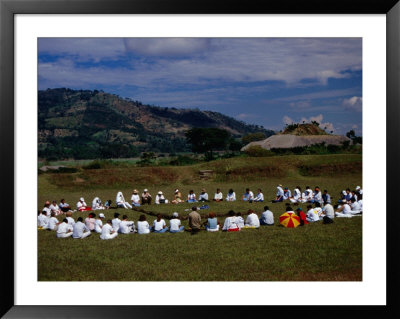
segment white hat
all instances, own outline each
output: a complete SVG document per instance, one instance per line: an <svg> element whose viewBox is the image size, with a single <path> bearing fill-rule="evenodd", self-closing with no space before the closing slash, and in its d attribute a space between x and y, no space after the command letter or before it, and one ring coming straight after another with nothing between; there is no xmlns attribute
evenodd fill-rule
<svg viewBox="0 0 400 319"><path fill-rule="evenodd" d="M342 193L344 195L346 195L347 194L345 190L343 190Z"/></svg>
<svg viewBox="0 0 400 319"><path fill-rule="evenodd" d="M144 189L144 192L148 192L148 189Z"/></svg>
<svg viewBox="0 0 400 319"><path fill-rule="evenodd" d="M158 194L161 195L163 194L162 191L159 191Z"/></svg>
<svg viewBox="0 0 400 319"><path fill-rule="evenodd" d="M99 218L105 218L105 215L102 213L100 213L99 216Z"/></svg>
<svg viewBox="0 0 400 319"><path fill-rule="evenodd" d="M80 201L84 201L84 198L82 197L81 196Z"/></svg>
<svg viewBox="0 0 400 319"><path fill-rule="evenodd" d="M178 214L179 213L175 212L171 215L174 217L178 217Z"/></svg>
<svg viewBox="0 0 400 319"><path fill-rule="evenodd" d="M133 193L138 193L138 191L139 190L135 189L134 188Z"/></svg>
<svg viewBox="0 0 400 319"><path fill-rule="evenodd" d="M357 191L361 189L360 186L357 186L356 189Z"/></svg>
<svg viewBox="0 0 400 319"><path fill-rule="evenodd" d="M175 193L179 192L178 188L177 190L176 188Z"/></svg>

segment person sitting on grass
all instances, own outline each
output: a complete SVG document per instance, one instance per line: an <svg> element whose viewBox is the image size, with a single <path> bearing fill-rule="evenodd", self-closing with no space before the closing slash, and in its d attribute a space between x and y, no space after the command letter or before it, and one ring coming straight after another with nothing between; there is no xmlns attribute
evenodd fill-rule
<svg viewBox="0 0 400 319"><path fill-rule="evenodd" d="M142 205L146 204L151 205L152 197L150 193L149 194L148 189L144 189L144 190L141 196L141 201Z"/></svg>
<svg viewBox="0 0 400 319"><path fill-rule="evenodd" d="M222 231L233 232L240 231L240 229L238 225L237 218L235 215L235 213L232 209L228 212L228 216L225 220L224 224L222 228Z"/></svg>
<svg viewBox="0 0 400 319"><path fill-rule="evenodd" d="M361 213L363 209L363 194L358 194L358 202L360 209Z"/></svg>
<svg viewBox="0 0 400 319"><path fill-rule="evenodd" d="M133 221L128 221L128 219L127 215L123 215L122 217L122 221L120 222L118 232L122 234L129 234L134 232L135 230L135 226Z"/></svg>
<svg viewBox="0 0 400 319"><path fill-rule="evenodd" d="M261 215L260 220L260 225L265 226L273 226L274 224L274 217L272 212L270 211L268 206L266 206L264 207L264 211Z"/></svg>
<svg viewBox="0 0 400 319"><path fill-rule="evenodd" d="M303 198L305 201L303 202L308 202L312 203L313 201L313 193L309 186L306 186L306 187Z"/></svg>
<svg viewBox="0 0 400 319"><path fill-rule="evenodd" d="M121 221L119 218L120 214L117 212L115 213L114 214L114 219L112 221L112 226L114 231L117 232L118 232Z"/></svg>
<svg viewBox="0 0 400 319"><path fill-rule="evenodd" d="M100 239L105 240L113 239L118 236L118 232L114 230L113 229L111 220L107 220L107 223L102 227L102 231L100 237Z"/></svg>
<svg viewBox="0 0 400 319"><path fill-rule="evenodd" d="M254 195L252 191L251 192L249 188L246 188L246 190L243 196L242 195L242 200L247 202L252 203L254 199Z"/></svg>
<svg viewBox="0 0 400 319"><path fill-rule="evenodd" d="M68 224L72 226L76 223L75 222L74 218L72 218L72 212L68 211L66 214L66 219L68 220Z"/></svg>
<svg viewBox="0 0 400 319"><path fill-rule="evenodd" d="M189 227L188 231L189 231L193 234L195 234L200 230L201 226L201 217L199 213L197 211L197 207L193 205L192 210L188 215Z"/></svg>
<svg viewBox="0 0 400 319"><path fill-rule="evenodd" d="M76 206L78 211L90 211L91 209L91 207L88 207L83 197L81 197L77 203Z"/></svg>
<svg viewBox="0 0 400 319"><path fill-rule="evenodd" d="M309 224L309 221L308 223L306 215L303 211L300 207L296 209L297 216L299 216L300 222L300 226L304 226L305 224Z"/></svg>
<svg viewBox="0 0 400 319"><path fill-rule="evenodd" d="M139 207L140 205L140 198L138 192L138 190L134 189L131 198L131 202L132 206Z"/></svg>
<svg viewBox="0 0 400 319"><path fill-rule="evenodd" d="M79 217L73 227L73 233L72 237L76 239L82 239L87 237L91 235L91 231L90 230L83 222L83 218L81 217Z"/></svg>
<svg viewBox="0 0 400 319"><path fill-rule="evenodd" d="M331 219L333 219L335 217L334 210L333 206L329 203L328 203L326 204L325 204L322 210L322 212L321 216L326 216L330 218Z"/></svg>
<svg viewBox="0 0 400 319"><path fill-rule="evenodd" d="M127 202L126 202L122 192L120 191L119 191L116 196L116 203L117 207L122 208L129 209L127 208L131 209L133 207Z"/></svg>
<svg viewBox="0 0 400 319"><path fill-rule="evenodd" d="M159 191L156 196L155 200L155 204L167 204L168 202L167 198L166 200L165 198L162 191Z"/></svg>
<svg viewBox="0 0 400 319"><path fill-rule="evenodd" d="M101 210L106 209L103 206L101 201L99 197L95 197L92 202L92 210Z"/></svg>
<svg viewBox="0 0 400 319"><path fill-rule="evenodd" d="M172 218L170 220L170 226L169 231L172 233L183 232L184 230L184 226L181 225L181 220L180 222L179 216L177 212L175 212L172 214Z"/></svg>
<svg viewBox="0 0 400 319"><path fill-rule="evenodd" d="M237 223L237 224L240 229L244 227L245 225L245 223L241 213L240 212L236 213Z"/></svg>
<svg viewBox="0 0 400 319"><path fill-rule="evenodd" d="M56 217L54 212L51 212L50 217L48 221L47 227L46 229L53 231L57 230L57 227L60 223Z"/></svg>
<svg viewBox="0 0 400 319"><path fill-rule="evenodd" d="M257 194L254 200L254 202L263 202L264 200L264 196L261 189L258 189Z"/></svg>
<svg viewBox="0 0 400 319"><path fill-rule="evenodd" d="M196 195L193 190L190 190L188 195L187 197L187 201L188 203L192 203L197 202L196 197Z"/></svg>
<svg viewBox="0 0 400 319"><path fill-rule="evenodd" d="M89 213L88 217L85 220L85 224L87 228L91 231L94 231L95 227L96 219L95 220L96 214L94 213Z"/></svg>
<svg viewBox="0 0 400 319"><path fill-rule="evenodd" d="M246 222L244 228L258 228L260 227L260 223L259 218L255 213L253 210L248 210L248 215L246 219Z"/></svg>
<svg viewBox="0 0 400 319"><path fill-rule="evenodd" d="M57 204L58 203L54 200L53 200L51 205L49 206L50 210L55 212L56 216L61 215L63 212Z"/></svg>
<svg viewBox="0 0 400 319"><path fill-rule="evenodd" d="M48 227L49 217L48 219L46 211L40 211L38 217L38 228L41 229L47 229Z"/></svg>
<svg viewBox="0 0 400 319"><path fill-rule="evenodd" d="M223 195L220 189L221 188L217 188L216 193L214 195L213 201L218 202L223 201Z"/></svg>
<svg viewBox="0 0 400 319"><path fill-rule="evenodd" d="M102 221L105 217L105 216L102 212L101 214L100 212L98 220L97 218L96 220L95 227L95 232L97 233L101 233L103 225L103 221Z"/></svg>
<svg viewBox="0 0 400 319"><path fill-rule="evenodd" d="M50 208L49 209L50 205L50 201L46 201L42 210L43 211L47 212L46 213L46 216L49 217L51 216L51 212L52 212Z"/></svg>
<svg viewBox="0 0 400 319"><path fill-rule="evenodd" d="M281 202L283 201L283 198L284 192L281 184L280 183L277 187L277 188L276 198L270 202L274 203Z"/></svg>
<svg viewBox="0 0 400 319"><path fill-rule="evenodd" d="M62 211L66 213L66 212L71 211L71 208L69 204L65 202L65 199L61 199L60 202L59 206Z"/></svg>
<svg viewBox="0 0 400 319"><path fill-rule="evenodd" d="M313 202L316 203L317 203L317 202L321 204L323 202L322 195L320 188L317 186L316 185L313 195Z"/></svg>
<svg viewBox="0 0 400 319"><path fill-rule="evenodd" d="M353 198L350 200L350 204L351 210L353 213L354 214L359 214L361 213L361 209L360 204L355 200L357 199Z"/></svg>
<svg viewBox="0 0 400 319"><path fill-rule="evenodd" d="M73 235L73 228L72 226L68 224L68 220L65 218L64 218L62 223L60 223L57 230L57 235L56 233L57 238L65 238L69 237Z"/></svg>
<svg viewBox="0 0 400 319"><path fill-rule="evenodd" d="M177 188L174 193L174 199L172 201L173 204L178 204L182 202L183 202L181 193Z"/></svg>
<svg viewBox="0 0 400 319"><path fill-rule="evenodd" d="M110 209L111 208L112 200L111 201L110 199L106 201L104 205L105 209Z"/></svg>
<svg viewBox="0 0 400 319"><path fill-rule="evenodd" d="M319 202L315 202L315 207L314 209L317 214L320 218L321 219L322 210L321 206Z"/></svg>
<svg viewBox="0 0 400 319"><path fill-rule="evenodd" d="M208 195L208 194L204 188L203 188L199 196L199 202L209 202Z"/></svg>
<svg viewBox="0 0 400 319"><path fill-rule="evenodd" d="M157 217L157 219L153 221L153 225L150 230L155 233L164 233L169 230L164 219L160 218L162 217L161 214L158 214Z"/></svg>
<svg viewBox="0 0 400 319"><path fill-rule="evenodd" d="M220 224L214 212L210 212L207 220L204 224L206 231L210 232L214 232L219 231L220 225Z"/></svg>
<svg viewBox="0 0 400 319"><path fill-rule="evenodd" d="M236 195L233 189L229 189L228 193L227 194L226 201L236 201Z"/></svg>
<svg viewBox="0 0 400 319"><path fill-rule="evenodd" d="M146 219L146 217L143 213L142 216L141 214L137 223L137 233L140 234L146 234L150 233L150 228L149 224Z"/></svg>
<svg viewBox="0 0 400 319"><path fill-rule="evenodd" d="M308 212L307 210L306 220L311 223L314 222L316 222L320 220L320 218L317 212L312 206L313 205L309 205L307 206Z"/></svg>
<svg viewBox="0 0 400 319"><path fill-rule="evenodd" d="M302 197L301 196L301 190L300 186L296 186L296 188L294 190L293 197L289 198L290 202L294 204L299 204L297 203L301 202Z"/></svg>
<svg viewBox="0 0 400 319"><path fill-rule="evenodd" d="M289 187L285 187L284 189L283 200L290 200L288 199L292 197L291 195L291 191L287 188Z"/></svg>
<svg viewBox="0 0 400 319"><path fill-rule="evenodd" d="M329 195L327 190L324 190L324 192L322 196L322 199L323 205L330 204L331 204L331 196Z"/></svg>

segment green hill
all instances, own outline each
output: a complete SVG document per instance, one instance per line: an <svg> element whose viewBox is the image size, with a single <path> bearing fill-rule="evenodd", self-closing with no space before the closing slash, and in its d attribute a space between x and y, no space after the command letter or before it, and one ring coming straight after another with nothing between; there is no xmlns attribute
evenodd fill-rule
<svg viewBox="0 0 400 319"><path fill-rule="evenodd" d="M38 92L38 146L40 158L55 159L72 158L79 159L102 158L133 157L144 151L172 153L190 151L190 147L186 142L184 133L194 127L214 127L225 129L231 133L234 138L239 138L249 133L262 132L267 136L271 136L275 132L256 125L250 125L220 113L195 109L180 109L145 105L141 102L96 90L74 90L63 88L42 90Z"/></svg>

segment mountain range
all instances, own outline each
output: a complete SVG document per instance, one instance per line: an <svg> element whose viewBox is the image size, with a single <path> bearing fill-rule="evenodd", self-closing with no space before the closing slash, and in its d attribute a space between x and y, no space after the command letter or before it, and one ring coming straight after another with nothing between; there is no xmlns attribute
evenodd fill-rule
<svg viewBox="0 0 400 319"><path fill-rule="evenodd" d="M186 143L185 132L192 128L197 127L205 128L214 127L227 130L233 138L238 139L250 133L263 132L267 138L275 133L257 125L250 125L215 111L204 111L197 109L172 108L146 105L138 101L97 90L74 90L65 88L42 90L38 91L38 152L39 158L46 158L51 160L69 158L82 159L99 158L136 157L140 152L173 153L190 151L190 145Z"/></svg>

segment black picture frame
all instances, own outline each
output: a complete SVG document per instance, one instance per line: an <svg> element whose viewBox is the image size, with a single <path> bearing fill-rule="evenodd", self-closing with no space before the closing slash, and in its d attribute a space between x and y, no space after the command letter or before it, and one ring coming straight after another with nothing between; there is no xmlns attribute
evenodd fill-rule
<svg viewBox="0 0 400 319"><path fill-rule="evenodd" d="M50 1L36 0L0 0L0 68L0 148L1 152L0 163L0 179L3 185L3 197L12 205L14 197L14 71L14 14L179 14L363 14L385 14L387 23L387 74L387 128L386 132L387 160L387 190L396 190L399 171L396 164L400 162L400 148L397 139L400 134L400 66L399 62L400 52L400 5L399 0L319 0L288 0L255 2L251 0L239 2L166 0L54 0ZM267 309L263 306L249 307L215 306L211 307L193 306L170 307L166 306L48 306L14 306L14 227L2 227L0 303L0 314L6 318L105 318L116 317L121 318L136 317L140 318L181 317L201 318L212 316L223 316L244 317L250 314L269 316L339 316L352 317L367 316L391 318L400 317L400 312L397 303L400 298L397 292L399 280L398 246L399 236L396 230L396 210L387 211L387 306L330 306L304 307L296 306L286 307L283 313L281 307L272 306ZM2 214L8 213L7 220L11 220L11 214L16 217L10 206ZM301 299L307 296L294 296ZM330 296L320 296L325 299ZM343 295L347 298L344 290Z"/></svg>

